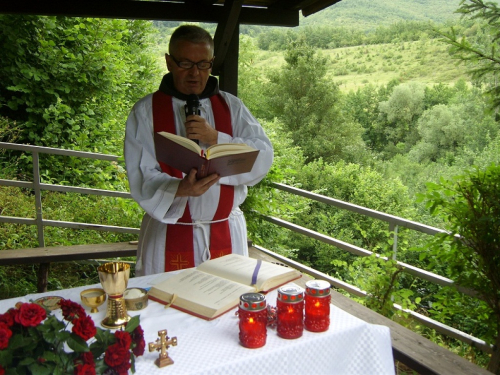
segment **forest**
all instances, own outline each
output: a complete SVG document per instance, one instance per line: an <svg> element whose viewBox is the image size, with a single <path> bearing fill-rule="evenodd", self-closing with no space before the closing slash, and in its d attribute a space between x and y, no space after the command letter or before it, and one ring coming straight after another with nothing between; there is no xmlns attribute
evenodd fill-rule
<svg viewBox="0 0 500 375"><path fill-rule="evenodd" d="M250 189L244 208L250 238L256 243L363 289L371 296L362 302L486 368L496 359L472 347L410 322L405 315L390 310L392 302L419 312L493 344L500 345L500 266L499 233L500 127L498 113L500 93L496 78L500 63L495 53L500 33L498 6L478 0L458 1L344 1L302 21L295 29L241 27L238 95L259 120L274 144L275 162L265 181ZM135 101L156 89L165 70L162 60L170 34L177 23L0 15L0 39L4 50L0 57L0 141L122 155L125 119ZM393 262L374 257L361 258L266 222L260 215L276 216L390 258L393 238L384 223L272 189L271 182L278 182L450 231L450 235L433 238L402 229L398 235L398 260L436 273L478 291L483 298L478 300L400 272ZM44 192L43 205L48 219L139 227L143 212L137 205L123 199ZM54 156L41 158L43 182L124 191L128 190L124 162L113 164ZM47 246L135 240L134 236L115 233L47 228ZM0 267L0 280L5 287L0 298L8 298L33 292L37 287L34 267ZM1 215L34 217L33 197L27 189L0 187ZM0 249L36 247L36 228L4 223L0 228ZM25 180L32 178L30 158L16 151L4 151L0 154L1 178ZM48 282L52 290L78 285L83 278L95 283L93 267L80 266L77 272L62 266ZM463 235L467 241L454 241L454 234ZM202 25L213 33L215 25Z"/></svg>

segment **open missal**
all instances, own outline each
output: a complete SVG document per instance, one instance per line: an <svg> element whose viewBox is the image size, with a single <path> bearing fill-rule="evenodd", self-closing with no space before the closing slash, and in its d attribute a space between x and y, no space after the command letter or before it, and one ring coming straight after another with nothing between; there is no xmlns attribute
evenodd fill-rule
<svg viewBox="0 0 500 375"><path fill-rule="evenodd" d="M260 151L243 143L229 143L212 145L204 152L196 143L189 139L181 136L166 132L156 132L154 136L156 155L158 160L187 174L188 174L192 168L197 168L197 179L205 177L211 174L216 173L222 177L232 175L250 172Z"/></svg>
<svg viewBox="0 0 500 375"><path fill-rule="evenodd" d="M165 304L172 303L172 307L207 320L211 320L238 306L239 298L242 294L252 292L267 292L291 281L301 277L301 273L294 269L268 262L235 254L231 254L207 261L195 268L186 269L151 288L148 293L150 299Z"/></svg>

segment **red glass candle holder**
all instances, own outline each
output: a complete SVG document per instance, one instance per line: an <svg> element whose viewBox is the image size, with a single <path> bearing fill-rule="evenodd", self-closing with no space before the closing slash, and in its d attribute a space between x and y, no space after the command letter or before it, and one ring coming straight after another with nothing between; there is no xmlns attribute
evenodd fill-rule
<svg viewBox="0 0 500 375"><path fill-rule="evenodd" d="M267 312L266 299L264 295L259 293L246 293L240 296L240 300L238 312L239 320L239 337L241 345L247 348L259 348L265 345L267 336Z"/></svg>
<svg viewBox="0 0 500 375"><path fill-rule="evenodd" d="M278 336L287 339L294 339L302 336L304 325L303 319L304 315L304 291L302 288L295 286L284 286L278 289L277 308L277 323L276 327Z"/></svg>
<svg viewBox="0 0 500 375"><path fill-rule="evenodd" d="M323 332L329 329L330 321L330 304L331 300L330 287L331 287L329 283L323 280L313 280L306 282L305 305L305 318L304 323L306 330L314 332Z"/></svg>

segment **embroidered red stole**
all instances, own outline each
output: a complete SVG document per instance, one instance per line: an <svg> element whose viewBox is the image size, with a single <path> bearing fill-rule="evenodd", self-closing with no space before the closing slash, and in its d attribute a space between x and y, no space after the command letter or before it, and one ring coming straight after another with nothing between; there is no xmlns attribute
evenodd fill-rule
<svg viewBox="0 0 500 375"><path fill-rule="evenodd" d="M183 215L177 222L189 224L168 224L165 248L165 271L178 270L195 266L194 258L193 227L188 202ZM228 217L232 209L234 198L234 186L220 185L220 192L219 203L212 221L221 221L210 224L210 255L212 259L232 253L232 249L230 233L228 220L224 220ZM172 97L157 90L153 95L153 123L155 132L165 131L176 134L175 117L173 112ZM210 98L214 115L216 130L232 135L231 118L229 108L221 95L217 94ZM162 171L174 177L183 178L182 172L161 162Z"/></svg>

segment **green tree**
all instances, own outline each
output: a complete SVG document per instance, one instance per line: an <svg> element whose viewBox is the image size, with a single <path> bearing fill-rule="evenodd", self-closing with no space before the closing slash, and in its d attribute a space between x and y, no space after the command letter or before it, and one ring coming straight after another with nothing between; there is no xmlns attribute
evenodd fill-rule
<svg viewBox="0 0 500 375"><path fill-rule="evenodd" d="M257 38L259 48L263 50L269 50L273 51L286 49L289 44L297 39L297 35L292 31L288 29L278 28L274 28L270 29L266 28L265 31L260 33Z"/></svg>
<svg viewBox="0 0 500 375"><path fill-rule="evenodd" d="M356 164L341 162L331 164L318 160L305 165L296 179L302 189L365 207L376 209L383 207L383 211L411 219L414 213L412 203L407 193L407 189L396 179L388 179L373 169ZM371 251L379 252L386 251L389 247L389 229L387 224L382 221L374 219L346 210L342 210L320 202L308 201L307 205L295 214L294 222L300 225ZM312 265L317 269L327 273L333 273L338 268L331 262L335 259L351 263L357 257L347 252L299 234L292 233L286 240L288 248L296 248L301 262ZM339 271L339 276L356 284L356 280L351 280L347 270ZM402 231L400 235L400 249L404 250L407 234Z"/></svg>
<svg viewBox="0 0 500 375"><path fill-rule="evenodd" d="M255 39L246 35L240 35L240 42L238 82L238 96L245 104L256 118L266 118L265 103L266 97L261 94L263 90L265 77L255 68L255 64L258 57Z"/></svg>
<svg viewBox="0 0 500 375"><path fill-rule="evenodd" d="M455 94L454 88L442 83L440 83L431 87L425 86L424 109L429 109L436 105L441 104L448 104L450 100ZM462 79L455 87L462 87L466 85L466 84Z"/></svg>
<svg viewBox="0 0 500 375"><path fill-rule="evenodd" d="M322 157L326 161L336 161L340 160L357 161L362 160L366 155L365 147L361 137L363 130L361 126L351 118L347 112L343 110L343 99L338 86L326 78L328 59L316 54L315 50L302 41L295 43L291 43L285 55L286 64L280 69L269 74L270 81L267 102L270 114L277 117L285 126L285 130L290 133L295 144L301 147L308 161Z"/></svg>
<svg viewBox="0 0 500 375"><path fill-rule="evenodd" d="M424 110L425 86L423 83L412 81L414 82L403 83L395 87L388 100L380 102L379 106L379 110L386 120L384 128L388 146L397 147L400 152L406 150L418 140L418 134L416 124L418 119ZM389 157L394 152L387 148Z"/></svg>
<svg viewBox="0 0 500 375"><path fill-rule="evenodd" d="M36 145L99 152L121 154L126 116L133 102L152 89L152 83L159 75L159 66L156 59L149 51L153 31L149 22L82 18L0 15L0 40L3 50L0 56L0 115L23 125L17 136L17 142ZM86 167L73 160L62 161L57 158L46 158L41 161L46 178L55 173L63 175L62 180L86 180L88 175L99 168L95 163ZM20 168L29 171L29 159Z"/></svg>
<svg viewBox="0 0 500 375"><path fill-rule="evenodd" d="M303 211L307 203L295 195L281 193L270 185L275 182L284 183L291 186L297 186L297 180L305 159L300 148L292 144L291 136L283 129L283 125L278 120L261 122L273 145L274 153L274 158L271 170L260 183L248 189L248 196L241 208L245 213L249 237L253 241L286 256L294 257L293 250L287 249L283 246L284 240L289 234L287 230L282 229L271 223L264 221L261 215L275 216L285 220L293 220L297 213Z"/></svg>
<svg viewBox="0 0 500 375"><path fill-rule="evenodd" d="M454 280L458 285L475 290L482 301L487 305L488 309L482 313L488 324L487 339L493 339L495 344L494 351L487 369L496 374L500 374L500 217L500 166L495 163L484 169L476 168L450 180L443 180L438 184L429 184L427 193L419 198L424 201L432 214L439 216L447 223L448 233L436 235L434 239L428 243L422 253L422 257L433 257L435 264L446 264L447 276ZM448 307L453 310L452 303Z"/></svg>
<svg viewBox="0 0 500 375"><path fill-rule="evenodd" d="M379 103L383 101L387 101L395 86L399 85L399 81L393 80L386 85L378 86L370 84L358 89L356 92L350 92L346 94L345 101L345 108L356 121L364 128L363 139L367 146L372 150L378 152L382 151L387 146L387 136L385 130L386 123L381 114L379 108Z"/></svg>
<svg viewBox="0 0 500 375"><path fill-rule="evenodd" d="M455 158L466 148L475 152L480 152L498 135L499 125L492 115L486 113L486 104L482 98L478 89L474 88L467 92L460 92L449 100L449 105L439 104L425 111L416 123L421 140L409 152L409 157L420 162L438 161L443 164L451 165L455 163Z"/></svg>
<svg viewBox="0 0 500 375"><path fill-rule="evenodd" d="M449 32L441 32L442 40L450 46L450 53L469 67L468 71L472 78L486 86L487 90L486 92L491 99L492 107L496 109L500 106L500 86L499 82L500 64L500 59L497 55L500 37L500 9L494 2L485 2L482 0L462 0L457 11L466 19L476 20L480 22L477 29L480 34L478 38L467 37L459 34L455 28L451 28Z"/></svg>

